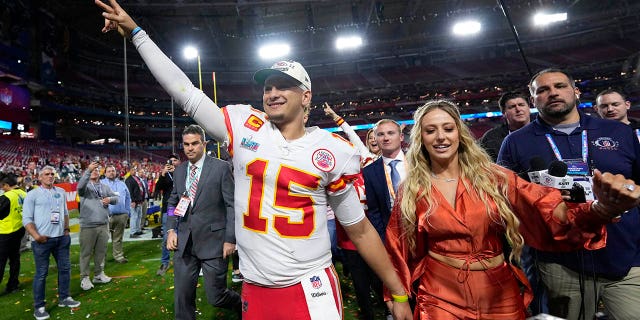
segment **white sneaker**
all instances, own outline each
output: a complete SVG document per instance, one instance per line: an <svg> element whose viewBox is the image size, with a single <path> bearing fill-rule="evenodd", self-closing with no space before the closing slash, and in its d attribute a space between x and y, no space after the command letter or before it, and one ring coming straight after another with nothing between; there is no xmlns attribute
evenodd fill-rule
<svg viewBox="0 0 640 320"><path fill-rule="evenodd" d="M66 307L75 308L79 306L80 306L81 303L79 301L75 301L71 296L59 301L58 306L61 307Z"/></svg>
<svg viewBox="0 0 640 320"><path fill-rule="evenodd" d="M103 272L93 278L93 283L107 283L111 282L112 278L108 276Z"/></svg>
<svg viewBox="0 0 640 320"><path fill-rule="evenodd" d="M86 291L91 289L95 287L94 286L91 282L88 276L86 276L82 278L81 283L81 288Z"/></svg>
<svg viewBox="0 0 640 320"><path fill-rule="evenodd" d="M45 310L45 307L39 307L41 308L37 308L34 312L34 316L36 320L42 320L49 319L50 317L49 313Z"/></svg>

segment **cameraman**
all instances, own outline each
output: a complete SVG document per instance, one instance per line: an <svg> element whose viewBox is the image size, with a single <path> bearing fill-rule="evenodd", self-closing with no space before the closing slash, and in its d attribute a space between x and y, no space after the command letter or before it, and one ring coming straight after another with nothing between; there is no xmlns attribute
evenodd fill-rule
<svg viewBox="0 0 640 320"><path fill-rule="evenodd" d="M173 187L173 173L175 169L181 162L177 154L171 154L164 167L156 183L153 198L157 199L160 194L162 198L161 199L162 227L163 241L161 246L162 250L161 265L157 271L157 275L162 276L165 274L169 267L170 259L170 252L166 247L166 231L167 209L167 203Z"/></svg>

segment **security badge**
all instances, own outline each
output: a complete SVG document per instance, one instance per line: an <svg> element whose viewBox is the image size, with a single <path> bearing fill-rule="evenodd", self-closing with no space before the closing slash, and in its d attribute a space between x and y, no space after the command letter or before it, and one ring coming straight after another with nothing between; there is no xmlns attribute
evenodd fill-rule
<svg viewBox="0 0 640 320"><path fill-rule="evenodd" d="M51 211L50 222L53 224L58 224L60 220L60 212L57 210L53 210Z"/></svg>
<svg viewBox="0 0 640 320"><path fill-rule="evenodd" d="M185 191L175 209L174 214L176 216L183 217L185 216L188 209L191 201L186 191Z"/></svg>
<svg viewBox="0 0 640 320"><path fill-rule="evenodd" d="M51 208L50 221L53 224L58 224L60 221L60 215L59 206L55 209ZM56 203L59 203L60 195L59 193L55 192L52 197L56 199Z"/></svg>
<svg viewBox="0 0 640 320"><path fill-rule="evenodd" d="M590 170L589 165L580 159L567 159L563 161L567 164L568 169L567 171L567 175L574 176L590 176L591 174Z"/></svg>
<svg viewBox="0 0 640 320"><path fill-rule="evenodd" d="M588 164L581 159L565 159L564 161L567 165L568 169L566 174L573 178L573 182L579 184L583 188L586 201L590 201L595 199L593 192L592 174L591 169Z"/></svg>

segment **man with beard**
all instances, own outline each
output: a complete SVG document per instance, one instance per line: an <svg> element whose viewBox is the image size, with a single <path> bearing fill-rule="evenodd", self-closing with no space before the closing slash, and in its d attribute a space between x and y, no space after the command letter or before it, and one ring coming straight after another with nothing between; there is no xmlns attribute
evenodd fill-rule
<svg viewBox="0 0 640 320"><path fill-rule="evenodd" d="M528 101L528 97L522 93L513 91L502 94L498 102L499 106L504 118L505 123L489 130L480 138L480 143L494 161L496 161L500 147L505 137L510 133L525 126L530 123L530 105Z"/></svg>
<svg viewBox="0 0 640 320"><path fill-rule="evenodd" d="M591 176L594 169L623 175L640 182L640 146L630 127L618 122L604 120L586 115L577 109L579 93L570 74L558 69L546 69L534 75L529 85L533 103L540 115L529 125L507 136L499 153L498 162L516 172L528 171L531 158L540 157L547 163L556 160L565 162L574 178ZM639 251L640 235L637 231L640 226L640 217L635 207L607 226L607 246L603 249L592 251L584 250L560 254L538 251L534 252L541 277L548 290L549 298L549 312L553 315L569 319L591 319L598 308L597 302L602 299L610 317L617 319L635 319L640 312L640 256Z"/></svg>

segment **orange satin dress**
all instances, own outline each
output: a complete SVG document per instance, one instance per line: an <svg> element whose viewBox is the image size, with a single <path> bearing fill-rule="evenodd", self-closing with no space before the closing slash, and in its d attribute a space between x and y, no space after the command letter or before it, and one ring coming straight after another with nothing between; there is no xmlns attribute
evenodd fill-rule
<svg viewBox="0 0 640 320"><path fill-rule="evenodd" d="M438 204L429 217L426 216L427 202L421 198L416 204L418 226L415 255L410 254L401 226L400 201L396 202L387 229L387 251L406 289L417 301L413 319L525 319L525 308L531 300L530 289L522 294L520 284L528 288L529 283L521 270L508 263L488 270L474 271L463 268L457 269L434 259L427 254L429 250L442 255L463 260L468 264L503 254L502 241L505 228L501 223L494 203L490 202L492 209L491 217L487 212L478 194L465 188L464 183L458 182L454 209L436 188L432 186L432 195ZM605 222L589 214L590 202L571 206L567 213L568 223L561 223L553 215L553 211L562 201L560 191L527 182L504 168L496 166L496 170L504 171L507 176L508 198L513 210L520 220L520 232L529 246L546 251L570 251L582 247L592 250L602 248L606 242Z"/></svg>

